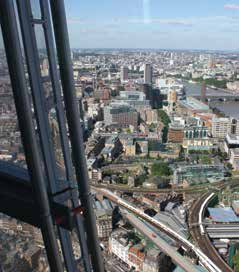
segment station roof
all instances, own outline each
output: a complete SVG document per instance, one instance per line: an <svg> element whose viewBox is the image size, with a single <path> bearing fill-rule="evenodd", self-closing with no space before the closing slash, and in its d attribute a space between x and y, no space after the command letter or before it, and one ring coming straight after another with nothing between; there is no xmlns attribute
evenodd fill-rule
<svg viewBox="0 0 239 272"><path fill-rule="evenodd" d="M195 266L198 271L199 272L206 272L209 271L204 268L200 266ZM172 272L185 272L185 270L179 267L178 267Z"/></svg>
<svg viewBox="0 0 239 272"><path fill-rule="evenodd" d="M231 222L239 222L239 218L235 213L232 208L228 207L224 208L208 208L209 213L212 220L216 222L226 223Z"/></svg>

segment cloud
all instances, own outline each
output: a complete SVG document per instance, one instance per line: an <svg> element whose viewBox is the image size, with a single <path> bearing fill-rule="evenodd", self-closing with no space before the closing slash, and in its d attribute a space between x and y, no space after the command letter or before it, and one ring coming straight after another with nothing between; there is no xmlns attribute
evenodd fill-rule
<svg viewBox="0 0 239 272"><path fill-rule="evenodd" d="M153 18L146 21L144 20L146 19L130 19L126 21L125 22L125 23L138 24L153 23L157 24L170 25L176 25L191 26L192 24L193 23L189 20L183 19L167 19Z"/></svg>
<svg viewBox="0 0 239 272"><path fill-rule="evenodd" d="M235 10L239 10L239 4L227 4L225 5L224 6L225 9Z"/></svg>
<svg viewBox="0 0 239 272"><path fill-rule="evenodd" d="M137 25L143 25L147 24L157 26L163 25L167 26L187 28L198 28L202 29L203 28L207 30L211 28L213 29L217 29L220 27L230 26L233 27L238 27L239 23L239 15L237 16L219 16L197 17L191 17L183 18L185 17L173 18L151 18L147 20L144 18L137 17L113 18L106 20L89 20L76 17L69 17L67 20L69 24L74 25L84 26L87 28L93 28L97 27L111 30L119 30L126 27ZM238 7L239 10L239 4Z"/></svg>
<svg viewBox="0 0 239 272"><path fill-rule="evenodd" d="M70 23L81 24L85 24L86 22L80 18L74 17L76 18L69 17L68 19L67 17L67 22Z"/></svg>
<svg viewBox="0 0 239 272"><path fill-rule="evenodd" d="M176 25L191 26L192 24L193 23L189 20L179 19L160 19L155 21L156 23L157 21L161 24L174 25Z"/></svg>

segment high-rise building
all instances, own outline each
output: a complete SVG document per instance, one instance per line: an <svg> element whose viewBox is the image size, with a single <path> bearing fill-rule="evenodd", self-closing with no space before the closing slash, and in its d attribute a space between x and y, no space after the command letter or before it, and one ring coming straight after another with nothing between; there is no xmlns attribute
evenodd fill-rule
<svg viewBox="0 0 239 272"><path fill-rule="evenodd" d="M151 85L152 83L153 74L153 70L151 64L145 64L144 69L144 83L147 84Z"/></svg>
<svg viewBox="0 0 239 272"><path fill-rule="evenodd" d="M206 101L206 85L204 82L201 87L201 101L205 103Z"/></svg>
<svg viewBox="0 0 239 272"><path fill-rule="evenodd" d="M121 68L121 72L120 79L121 77L121 82L127 81L128 79L128 67L124 66L122 66Z"/></svg>

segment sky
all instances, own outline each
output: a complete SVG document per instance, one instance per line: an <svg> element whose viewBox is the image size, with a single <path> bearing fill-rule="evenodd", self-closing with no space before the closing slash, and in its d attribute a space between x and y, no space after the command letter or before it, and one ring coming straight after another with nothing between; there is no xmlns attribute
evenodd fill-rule
<svg viewBox="0 0 239 272"><path fill-rule="evenodd" d="M201 49L224 50L239 50L239 1L213 0L86 0L65 0L69 34L70 36L71 47L76 48L156 48L179 49Z"/></svg>
<svg viewBox="0 0 239 272"><path fill-rule="evenodd" d="M168 49L195 49L218 50L234 50L239 51L239 0L132 0L65 0L66 11L71 48L145 48ZM2 46L2 38L0 34L0 49ZM40 0L31 0L33 4ZM42 39L44 35L37 35Z"/></svg>

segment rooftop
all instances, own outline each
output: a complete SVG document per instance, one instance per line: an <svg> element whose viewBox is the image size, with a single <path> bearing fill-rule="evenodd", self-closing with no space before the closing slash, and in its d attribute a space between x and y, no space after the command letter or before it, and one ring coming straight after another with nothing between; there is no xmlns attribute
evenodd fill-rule
<svg viewBox="0 0 239 272"><path fill-rule="evenodd" d="M224 208L208 208L208 209L210 216L211 219L216 222L226 223L233 222L239 222L239 218L235 213L232 208L228 207Z"/></svg>
<svg viewBox="0 0 239 272"><path fill-rule="evenodd" d="M191 110L210 111L209 110L209 106L203 103L195 98L191 97L187 97L187 99L186 100L182 100L181 99L180 104L183 106Z"/></svg>

